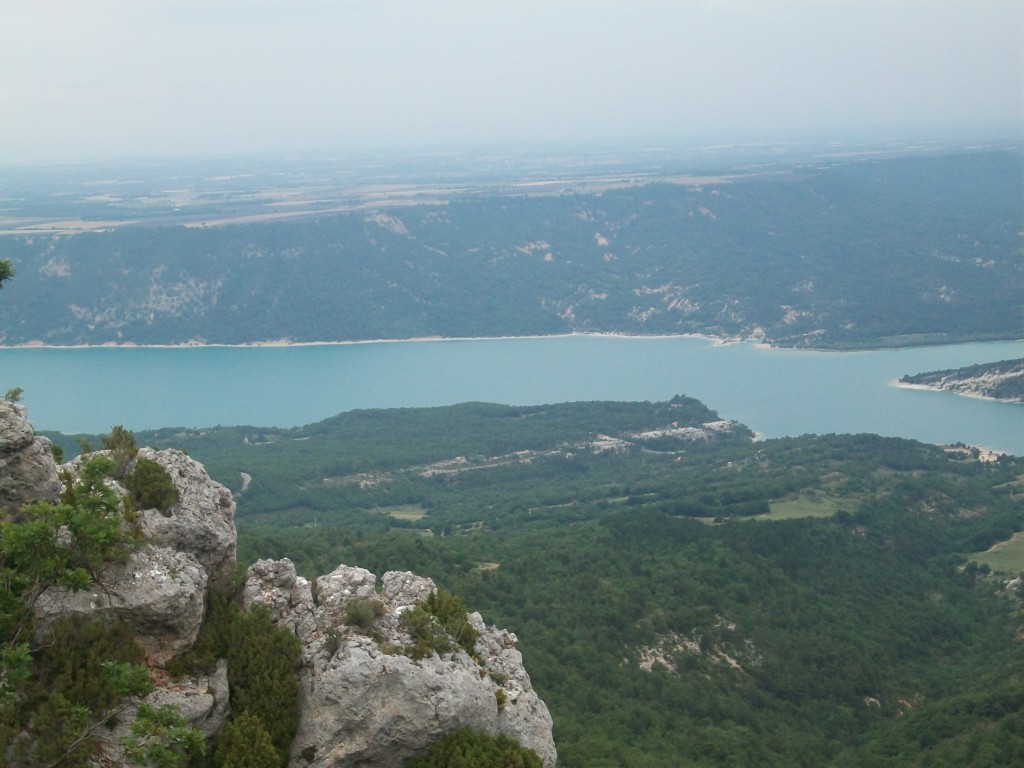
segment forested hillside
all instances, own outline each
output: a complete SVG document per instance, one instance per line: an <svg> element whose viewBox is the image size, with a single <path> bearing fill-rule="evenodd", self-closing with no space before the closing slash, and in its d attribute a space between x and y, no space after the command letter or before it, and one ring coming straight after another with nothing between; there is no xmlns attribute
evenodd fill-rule
<svg viewBox="0 0 1024 768"><path fill-rule="evenodd" d="M536 688L552 710L560 765L573 767L724 765L805 766L1007 766L1024 760L1020 583L969 558L1024 528L1024 462L1008 456L986 463L975 450L866 435L810 436L758 442L746 430L687 397L664 403L589 403L528 407L470 404L448 408L352 412L300 429L219 428L200 432L167 430L138 435L144 443L181 445L237 491L240 558L291 557L308 576L348 561L374 570L412 569L430 576L518 635Z"/></svg>
<svg viewBox="0 0 1024 768"><path fill-rule="evenodd" d="M281 221L203 227L133 225L77 234L8 234L0 238L0 258L9 258L18 274L0 306L0 344L242 343L272 340L325 341L432 336L467 337L592 332L653 334L699 332L722 336L761 337L781 345L851 347L1024 336L1024 270L1021 154L1010 150L814 162L784 167L731 168L697 179L554 194L427 195L430 204L417 204L416 196L348 212L319 214L293 223Z"/></svg>

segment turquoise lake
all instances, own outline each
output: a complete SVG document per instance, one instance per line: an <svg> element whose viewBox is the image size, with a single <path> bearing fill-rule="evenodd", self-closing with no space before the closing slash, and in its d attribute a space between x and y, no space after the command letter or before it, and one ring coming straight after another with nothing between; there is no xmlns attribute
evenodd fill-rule
<svg viewBox="0 0 1024 768"><path fill-rule="evenodd" d="M559 337L275 347L0 349L0 391L20 386L35 429L96 434L120 423L132 430L162 427L205 427L218 425L299 426L351 409L442 405L468 401L529 404L583 400L665 400L679 393L697 397L724 417L739 420L765 437L818 433L869 432L939 443L964 442L1024 456L1024 406L891 386L902 375L1024 356L1024 341L985 343L858 352L783 351L744 343L722 345L697 337L615 337L569 336Z"/></svg>

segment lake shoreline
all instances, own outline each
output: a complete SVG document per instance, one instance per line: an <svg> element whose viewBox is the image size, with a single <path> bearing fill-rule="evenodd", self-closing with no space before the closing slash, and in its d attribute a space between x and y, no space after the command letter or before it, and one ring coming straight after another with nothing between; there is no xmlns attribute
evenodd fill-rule
<svg viewBox="0 0 1024 768"><path fill-rule="evenodd" d="M904 382L897 379L889 382L890 385L899 388L911 390L935 392L948 394L992 402L1008 404L1024 405L1020 400L1004 398L1000 398L969 391L963 391L926 384L920 384Z"/></svg>
<svg viewBox="0 0 1024 768"><path fill-rule="evenodd" d="M233 344L192 341L175 344L138 344L133 342L71 345L54 345L36 342L14 345L0 345L0 350L45 349L73 350L78 349L193 349L216 348L234 349L253 348L279 348L414 343L490 341L554 339L565 338L611 338L652 340L689 338L705 340L717 345L747 343L768 348L772 346L757 337L720 337L699 333L661 334L633 334L614 332L570 332L572 333L551 334L468 337L426 336L422 337L327 341L295 341L287 339L269 340Z"/></svg>
<svg viewBox="0 0 1024 768"><path fill-rule="evenodd" d="M901 344L880 344L876 346L834 346L806 347L775 344L765 340L763 336L718 336L697 332L669 334L649 334L614 332L583 331L548 334L486 336L428 336L404 338L383 338L325 341L295 341L288 338L237 343L213 343L196 340L174 344L140 344L134 342L68 345L37 342L9 345L0 344L0 350L45 349L73 350L78 349L193 349L216 348L235 349L258 348L323 347L385 344L556 339L565 338L609 338L649 340L686 338L705 340L716 346L744 344L766 349L792 351L850 353L922 348L938 346L964 345L1003 342L1022 342L1024 338L988 339L940 340Z"/></svg>
<svg viewBox="0 0 1024 768"><path fill-rule="evenodd" d="M490 402L517 405L578 401L667 401L680 393L698 399L722 415L740 421L765 438L791 435L868 432L938 444L964 442L1024 456L1024 409L972 398L945 398L902 395L888 383L909 371L957 368L992 359L1024 357L1024 342L966 345L900 351L802 354L753 343L728 343L693 335L670 337L574 334L562 336L436 344L362 341L348 344L250 345L249 350L214 347L188 354L175 348L136 348L136 352L109 352L97 347L43 351L0 350L5 387L21 387L37 428L69 433L98 434L118 423L134 431L175 426L198 428L219 425L292 427L310 424L348 410L438 406L466 402Z"/></svg>

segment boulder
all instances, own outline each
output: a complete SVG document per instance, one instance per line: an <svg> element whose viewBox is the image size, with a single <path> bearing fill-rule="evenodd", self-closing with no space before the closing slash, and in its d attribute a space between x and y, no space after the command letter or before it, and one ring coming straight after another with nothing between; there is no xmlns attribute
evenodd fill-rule
<svg viewBox="0 0 1024 768"><path fill-rule="evenodd" d="M167 548L147 545L131 553L125 562L114 562L107 566L90 588L74 592L59 588L51 588L42 594L36 604L37 634L42 638L52 625L64 617L80 614L94 620L117 617L129 624L136 632L150 664L161 667L173 657L191 648L202 622L208 581L206 571L192 555Z"/></svg>
<svg viewBox="0 0 1024 768"><path fill-rule="evenodd" d="M225 660L219 660L214 671L211 675L190 676L169 681L145 697L144 701L155 708L170 705L175 707L188 724L200 730L208 738L216 735L226 723L230 712L227 666Z"/></svg>
<svg viewBox="0 0 1024 768"><path fill-rule="evenodd" d="M297 575L294 565L289 559L275 560L258 560L248 568L242 595L243 605L247 608L257 605L265 607L275 624L287 627L297 635L306 654L311 643L322 642L322 633L318 631L320 611L314 605L311 587L307 579Z"/></svg>
<svg viewBox="0 0 1024 768"><path fill-rule="evenodd" d="M57 467L53 458L50 440L35 435L27 418L26 409L22 406L0 400L0 510L15 514L22 506L36 501L57 502L61 489Z"/></svg>
<svg viewBox="0 0 1024 768"><path fill-rule="evenodd" d="M382 597L395 607L395 613L399 613L425 600L437 588L431 579L418 576L409 572L386 572L382 579Z"/></svg>
<svg viewBox="0 0 1024 768"><path fill-rule="evenodd" d="M179 451L142 448L138 455L157 462L167 470L181 498L166 516L155 509L140 511L139 524L145 544L130 555L125 563L109 563L90 588L76 593L60 589L47 590L37 603L38 632L44 632L63 616L74 614L90 614L95 617L116 616L126 621L138 634L149 664L162 668L171 658L191 648L203 619L208 585L229 576L235 568L236 533L233 525L234 503L227 488L211 480L202 465ZM62 467L73 481L87 456L80 456ZM110 481L110 486L123 496L126 492L120 484Z"/></svg>
<svg viewBox="0 0 1024 768"><path fill-rule="evenodd" d="M192 676L166 680L147 696L127 701L124 711L120 713L108 737L99 740L93 766L123 766L136 764L128 762L121 740L132 736L131 727L136 717L139 706L144 703L158 709L167 705L174 707L189 725L198 729L208 738L215 736L226 724L230 711L228 683L226 662L220 659L213 674Z"/></svg>
<svg viewBox="0 0 1024 768"><path fill-rule="evenodd" d="M344 565L339 565L332 573L319 577L316 582L316 594L317 604L327 611L341 611L348 602L355 599L370 599L376 597L376 576L366 569Z"/></svg>
<svg viewBox="0 0 1024 768"><path fill-rule="evenodd" d="M230 490L211 479L203 466L181 451L141 448L137 456L157 462L166 470L179 494L179 502L165 515L157 510L145 510L142 514L142 529L146 538L153 543L192 554L205 568L213 584L233 575L236 561L236 533L233 522L235 503Z"/></svg>
<svg viewBox="0 0 1024 768"><path fill-rule="evenodd" d="M409 573L389 572L382 577L383 590L378 595L372 591L377 579L365 569L343 566L316 580L316 604L305 580L297 576L290 561L260 561L249 569L244 594L246 606L265 605L278 625L294 630L305 647L300 675L300 720L290 765L294 768L358 765L367 768L396 768L452 729L469 727L495 735L502 732L537 752L545 766L554 766L556 757L549 711L533 690L512 633L486 626L478 613L469 617L479 633L475 659L461 649L416 660L403 652L413 641L402 629L399 615L436 589L432 580ZM345 626L345 605L355 599L376 599L378 609L371 627Z"/></svg>

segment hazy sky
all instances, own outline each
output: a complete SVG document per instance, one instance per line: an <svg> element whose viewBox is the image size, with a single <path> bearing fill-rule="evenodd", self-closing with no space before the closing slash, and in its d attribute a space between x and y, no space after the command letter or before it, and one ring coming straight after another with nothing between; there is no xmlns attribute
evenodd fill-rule
<svg viewBox="0 0 1024 768"><path fill-rule="evenodd" d="M734 134L785 134L795 130L954 121L1018 121L1024 117L1024 0L506 0L25 0L0 1L0 163L140 154L181 154L260 150L338 149L402 145L455 145L535 140L679 139L714 143Z"/></svg>

